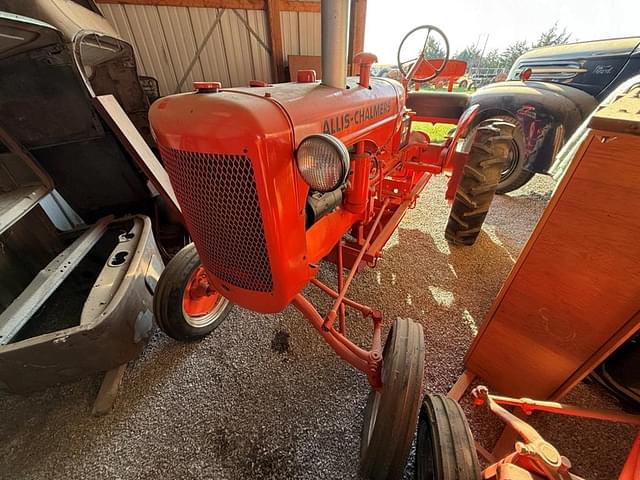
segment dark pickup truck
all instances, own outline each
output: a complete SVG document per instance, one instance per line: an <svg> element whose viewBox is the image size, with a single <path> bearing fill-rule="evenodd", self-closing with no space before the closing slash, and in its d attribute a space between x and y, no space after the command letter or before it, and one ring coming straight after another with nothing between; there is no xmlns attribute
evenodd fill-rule
<svg viewBox="0 0 640 480"><path fill-rule="evenodd" d="M625 38L583 42L559 46L538 48L527 52L516 60L505 82L492 84L477 90L471 98L470 103L480 105L479 120L498 116L517 125L510 154L510 161L503 173L497 192L506 193L521 187L531 179L535 173L547 173L558 150L584 120L608 94L625 80L640 73L640 37Z"/></svg>

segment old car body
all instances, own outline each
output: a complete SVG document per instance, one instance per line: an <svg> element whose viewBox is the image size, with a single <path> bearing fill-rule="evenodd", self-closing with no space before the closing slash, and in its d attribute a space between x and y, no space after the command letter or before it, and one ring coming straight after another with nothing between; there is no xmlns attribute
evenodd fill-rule
<svg viewBox="0 0 640 480"><path fill-rule="evenodd" d="M96 95L110 93L116 97L143 135L148 102L138 80L131 46L121 40L101 15L68 1L34 1L0 0L0 387L16 391L31 390L113 368L135 357L142 349L153 328L152 296L163 265L152 227L155 199L145 177L94 106Z"/></svg>
<svg viewBox="0 0 640 480"><path fill-rule="evenodd" d="M517 120L521 134L520 142L515 141L511 169L504 172L499 191L503 193L520 187L536 173L547 173L558 150L583 121L610 92L626 79L640 72L640 37L594 41L534 49L519 57L510 70L507 81L490 85L477 90L469 101L480 106L479 119L499 116ZM524 73L525 80L520 79Z"/></svg>

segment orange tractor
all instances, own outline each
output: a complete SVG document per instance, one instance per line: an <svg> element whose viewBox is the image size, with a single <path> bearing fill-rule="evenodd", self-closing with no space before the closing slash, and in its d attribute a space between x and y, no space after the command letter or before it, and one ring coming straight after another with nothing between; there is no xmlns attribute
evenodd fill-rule
<svg viewBox="0 0 640 480"><path fill-rule="evenodd" d="M404 82L370 77L370 68L377 58L362 52L353 60L360 65L360 76L346 78L348 4L347 0L322 0L322 81L316 81L314 71L298 71L297 82L269 85L259 82L248 88L224 88L217 82L197 83L195 92L161 98L150 109L150 123L194 244L185 247L166 266L155 292L154 310L158 326L171 337L181 340L197 339L211 332L226 318L233 304L261 313L280 312L292 303L340 357L367 375L372 388L367 404L361 443L361 468L364 475L374 478L397 478L402 474L415 430L422 389L424 362L423 327L407 319L395 319L383 348L381 312L345 297L356 273L380 258L383 247L433 174L450 174L447 196L454 202L445 236L453 243L472 244L486 215L507 154L513 126L504 122L476 119L476 109L460 110L461 100L452 93L451 103L440 97L440 110L456 111L448 117L459 126L443 144L433 144L423 132L412 132L412 119L444 118L427 110L407 106L407 87L411 81L427 81L442 71L447 59L433 67L422 52L400 65ZM372 346L365 350L347 337L345 306L354 309L373 322ZM310 282L334 300L331 309L323 315L300 293ZM316 279L322 259L337 264L337 284L334 288ZM416 33L430 35L433 27L425 27Z"/></svg>

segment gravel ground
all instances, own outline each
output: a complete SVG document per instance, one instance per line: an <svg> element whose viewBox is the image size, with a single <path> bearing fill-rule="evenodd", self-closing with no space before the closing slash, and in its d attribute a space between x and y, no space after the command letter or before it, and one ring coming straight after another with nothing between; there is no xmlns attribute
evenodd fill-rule
<svg viewBox="0 0 640 480"><path fill-rule="evenodd" d="M90 411L101 380L100 376L26 396L7 396L0 399L0 477L8 479L126 479L173 478L232 479L247 478L300 479L357 479L359 436L368 386L365 377L340 361L291 307L279 315L263 316L237 309L215 333L199 343L179 344L157 332L141 357L129 365L114 411L104 418L91 418ZM446 392L462 371L462 358L478 327L551 194L554 182L542 176L514 195L497 198L478 242L473 247L451 248L442 237L449 209L442 197L444 180L436 177L387 246L383 262L355 278L350 297L378 307L386 313L386 328L395 317L409 317L424 324L427 349L426 387L429 392ZM590 479L613 479L620 468L634 434L628 427L540 415L533 423L573 461L576 472ZM568 398L573 403L604 408L620 408L615 401L595 385L581 384ZM471 423L477 437L487 446L497 438L500 425L487 414L471 411ZM348 333L365 344L370 340L369 324L353 315ZM307 294L323 310L328 301L310 289ZM325 264L320 276L330 282L334 269Z"/></svg>

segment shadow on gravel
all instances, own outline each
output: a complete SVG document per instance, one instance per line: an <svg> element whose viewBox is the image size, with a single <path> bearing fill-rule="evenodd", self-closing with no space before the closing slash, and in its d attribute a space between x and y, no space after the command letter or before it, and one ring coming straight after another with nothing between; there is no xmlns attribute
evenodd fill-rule
<svg viewBox="0 0 640 480"><path fill-rule="evenodd" d="M213 335L200 342L181 345L156 332L140 358L130 364L114 412L98 420L89 416L101 376L24 397L0 398L0 471L12 478L274 478L357 478L358 446L364 405L368 389L365 377L340 361L293 307L277 315L262 316L237 308ZM426 196L407 217L377 267L356 275L348 297L384 311L384 337L395 317L411 318L423 325L426 343L426 389L431 392L446 392L462 371L463 356L545 204L547 196L533 193L498 198L474 247L449 247L442 237L448 209L445 203ZM348 333L359 344L368 348L371 340L371 321L349 311ZM332 302L311 286L304 291L323 314ZM335 266L323 264L319 278L330 284L335 281Z"/></svg>
<svg viewBox="0 0 640 480"><path fill-rule="evenodd" d="M387 324L396 317L410 318L422 324L425 332L427 366L425 379L428 391L445 393L461 372L463 356L474 337L484 316L513 264L512 254L503 246L499 245L483 232L473 247L450 247L450 253L444 253L431 235L418 229L404 229L400 228L397 242L384 253L384 260L378 263L378 269L367 272L358 278L352 297L357 300L368 301L384 311Z"/></svg>
<svg viewBox="0 0 640 480"><path fill-rule="evenodd" d="M495 241L508 250L515 261L542 214L553 192L549 190L544 193L531 192L526 194L516 195L504 195L496 196L485 224L483 233L488 233ZM516 229L512 228L516 220L519 224L530 225L529 229Z"/></svg>

